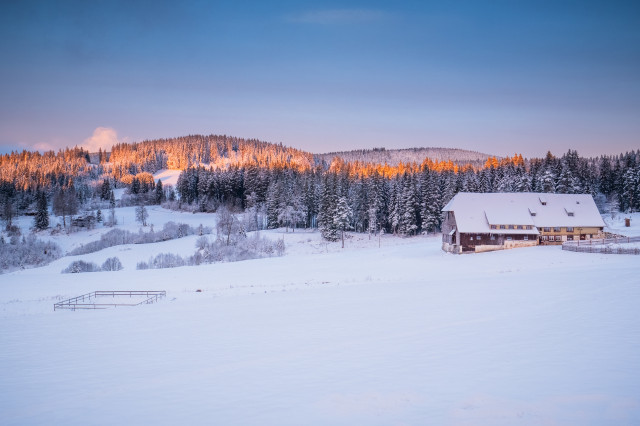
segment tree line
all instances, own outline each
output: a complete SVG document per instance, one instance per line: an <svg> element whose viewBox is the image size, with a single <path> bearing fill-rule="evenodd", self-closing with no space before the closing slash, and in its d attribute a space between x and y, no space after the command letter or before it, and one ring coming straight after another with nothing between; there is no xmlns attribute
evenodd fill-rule
<svg viewBox="0 0 640 426"><path fill-rule="evenodd" d="M619 155L585 158L570 150L559 158L549 153L543 158L525 159L520 155L502 158L488 157L483 164L458 163L453 160L433 159L393 164L367 162L363 160L349 161L336 157L331 160L278 144L219 135L192 135L184 137L115 145L110 153L91 154L80 148L42 153L24 151L0 156L0 214L8 228L15 214L34 213L34 225L43 230L48 226L47 207L51 206L54 214L63 218L63 223L84 208L114 208L113 189L126 186L128 192L122 200L123 205L136 205L170 203L172 207L214 212L221 205L246 214L255 229L281 227L319 227L329 240L337 238L347 229L363 232L385 232L406 235L440 230L440 209L458 192L524 192L591 193L622 211L640 211L640 150ZM175 189L164 188L161 181L154 182L153 173L164 168L183 169Z"/></svg>
<svg viewBox="0 0 640 426"><path fill-rule="evenodd" d="M225 169L190 167L181 174L176 187L181 202L195 207L201 211L215 211L218 206L225 205L250 213L259 227L319 227L327 240L338 240L346 229L361 232L384 232L405 235L439 231L442 222L441 210L457 192L522 192L589 193L618 206L621 211L640 211L640 151L628 153L615 158L603 156L597 159L580 158L576 151L569 151L561 157L555 157L549 153L545 158L525 161L520 155L500 160L490 158L482 169L438 170L425 165L406 168L402 173L385 173L354 170L351 163L344 163L336 168L319 166L306 170L285 169L275 170L253 167L232 167Z"/></svg>

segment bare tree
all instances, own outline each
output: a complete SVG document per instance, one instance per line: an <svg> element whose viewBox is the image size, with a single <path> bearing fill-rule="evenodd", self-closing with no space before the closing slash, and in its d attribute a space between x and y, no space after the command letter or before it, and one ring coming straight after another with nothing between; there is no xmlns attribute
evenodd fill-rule
<svg viewBox="0 0 640 426"><path fill-rule="evenodd" d="M143 204L141 204L141 205L137 207L135 211L136 217L136 221L140 222L145 228L147 225L147 220L149 215L147 210Z"/></svg>
<svg viewBox="0 0 640 426"><path fill-rule="evenodd" d="M246 236L242 225L226 206L222 205L217 209L218 220L216 225L217 235L220 240L224 239L227 246L231 243L233 237L242 236Z"/></svg>

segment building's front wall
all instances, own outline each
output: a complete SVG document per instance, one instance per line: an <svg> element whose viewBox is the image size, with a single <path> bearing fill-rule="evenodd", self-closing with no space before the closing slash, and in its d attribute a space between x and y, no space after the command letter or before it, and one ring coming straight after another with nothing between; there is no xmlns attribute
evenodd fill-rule
<svg viewBox="0 0 640 426"><path fill-rule="evenodd" d="M453 253L461 253L461 247L459 244L459 233L457 229L454 211L445 211L443 222L441 227L442 233L442 250ZM450 232L454 230L456 231L452 234Z"/></svg>
<svg viewBox="0 0 640 426"><path fill-rule="evenodd" d="M595 238L603 238L603 229L599 227L575 227L571 228L563 227L541 227L537 229L540 233L539 242L545 245L561 244L567 241L589 240Z"/></svg>
<svg viewBox="0 0 640 426"><path fill-rule="evenodd" d="M460 233L460 240L461 252L465 253L470 252L481 252L497 250L508 249L517 247L534 246L538 244L538 240L536 234L482 234L476 233L472 234Z"/></svg>

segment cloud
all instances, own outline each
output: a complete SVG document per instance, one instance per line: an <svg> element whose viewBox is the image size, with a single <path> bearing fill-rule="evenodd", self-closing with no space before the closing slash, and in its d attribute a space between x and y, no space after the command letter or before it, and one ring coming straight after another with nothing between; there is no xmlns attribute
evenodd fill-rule
<svg viewBox="0 0 640 426"><path fill-rule="evenodd" d="M90 152L97 152L100 148L104 151L109 151L113 145L119 143L116 130L112 128L104 127L97 127L94 131L92 136L84 140L82 147L86 149Z"/></svg>
<svg viewBox="0 0 640 426"><path fill-rule="evenodd" d="M304 23L325 25L338 24L349 24L375 22L386 18L387 14L383 11L371 9L329 9L327 10L319 10L303 12L287 16L287 21L298 23Z"/></svg>
<svg viewBox="0 0 640 426"><path fill-rule="evenodd" d="M54 151L58 148L52 144L47 142L39 142L34 145L33 148L34 149L41 152Z"/></svg>

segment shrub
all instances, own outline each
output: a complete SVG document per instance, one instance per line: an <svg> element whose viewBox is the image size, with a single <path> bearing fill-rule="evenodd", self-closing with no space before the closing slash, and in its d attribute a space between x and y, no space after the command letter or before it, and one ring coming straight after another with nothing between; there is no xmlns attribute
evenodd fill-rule
<svg viewBox="0 0 640 426"><path fill-rule="evenodd" d="M62 273L74 273L95 272L100 271L100 268L95 263L82 261L83 260L78 260L71 263L67 268L62 271Z"/></svg>
<svg viewBox="0 0 640 426"><path fill-rule="evenodd" d="M0 270L6 269L42 266L61 257L62 252L59 246L52 242L47 242L37 239L35 235L30 234L21 240L15 235L11 237L9 243L5 242L3 238L0 242Z"/></svg>
<svg viewBox="0 0 640 426"><path fill-rule="evenodd" d="M151 258L148 262L139 262L136 269L156 269L169 268L187 265L199 265L204 263L231 262L265 257L278 256L283 256L285 249L284 241L280 239L273 241L263 238L258 233L250 237L235 240L233 244L227 245L225 240L218 240L210 241L205 237L199 238L196 244L197 251L191 256L187 258L183 258L176 254L163 253Z"/></svg>
<svg viewBox="0 0 640 426"><path fill-rule="evenodd" d="M210 227L203 227L201 224L197 229L184 224L177 224L173 222L166 223L161 231L157 232L152 228L147 232L142 231L135 233L119 229L113 229L101 236L100 240L90 242L80 246L70 252L71 255L78 255L87 254L99 251L105 248L123 244L141 244L152 243L174 239L196 234L201 235L206 234L210 234L212 231Z"/></svg>
<svg viewBox="0 0 640 426"><path fill-rule="evenodd" d="M111 257L106 260L101 267L102 271L118 271L123 269L121 262L118 257Z"/></svg>

